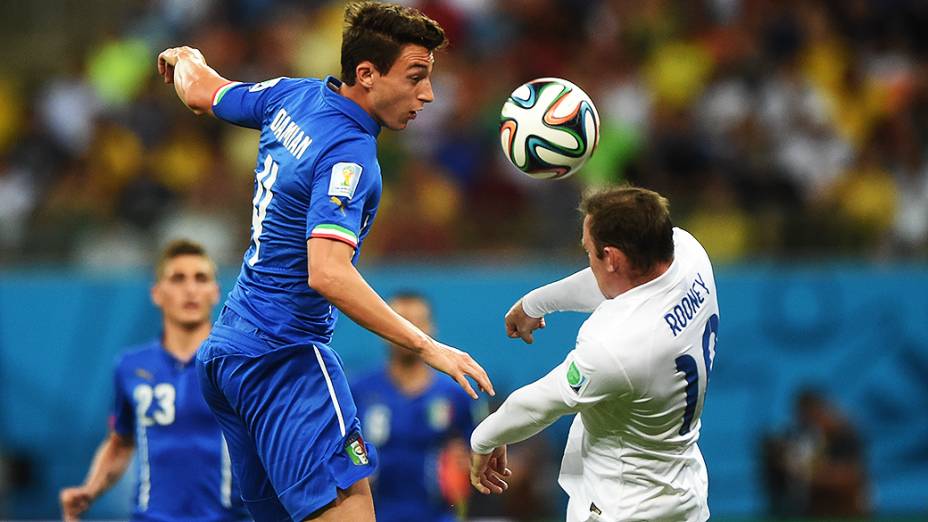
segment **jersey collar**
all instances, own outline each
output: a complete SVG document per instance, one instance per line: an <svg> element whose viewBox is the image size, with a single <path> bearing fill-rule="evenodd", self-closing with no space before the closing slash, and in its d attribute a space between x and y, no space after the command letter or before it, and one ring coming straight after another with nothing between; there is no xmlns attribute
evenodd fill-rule
<svg viewBox="0 0 928 522"><path fill-rule="evenodd" d="M635 287L616 297L615 300L625 300L632 299L636 296L641 295L648 296L666 289L678 283L681 277L681 273L680 264L676 255L667 270L662 274L656 278L641 285Z"/></svg>
<svg viewBox="0 0 928 522"><path fill-rule="evenodd" d="M196 358L196 354L187 361L185 362L179 359L166 348L163 341L163 332L157 342L161 350L162 355L168 365L174 368L179 369L185 368L195 363Z"/></svg>
<svg viewBox="0 0 928 522"><path fill-rule="evenodd" d="M343 83L332 75L325 78L322 86L323 98L328 103L351 118L356 121L370 134L376 138L379 134L381 127L368 113L352 100L338 93L337 90Z"/></svg>

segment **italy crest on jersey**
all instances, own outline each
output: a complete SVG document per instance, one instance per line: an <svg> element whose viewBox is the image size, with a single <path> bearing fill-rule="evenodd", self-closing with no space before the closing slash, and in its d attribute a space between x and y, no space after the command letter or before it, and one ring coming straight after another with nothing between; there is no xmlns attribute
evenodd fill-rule
<svg viewBox="0 0 928 522"><path fill-rule="evenodd" d="M346 440L345 450L354 465L367 465L369 462L368 453L363 438L356 432Z"/></svg>
<svg viewBox="0 0 928 522"><path fill-rule="evenodd" d="M448 428L451 422L452 414L452 408L450 402L443 398L437 398L430 402L428 409L428 421L431 428L437 431L442 431Z"/></svg>

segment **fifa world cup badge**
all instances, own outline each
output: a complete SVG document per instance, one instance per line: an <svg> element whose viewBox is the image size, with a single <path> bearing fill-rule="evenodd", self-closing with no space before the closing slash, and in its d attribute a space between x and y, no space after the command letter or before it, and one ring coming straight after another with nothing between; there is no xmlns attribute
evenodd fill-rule
<svg viewBox="0 0 928 522"><path fill-rule="evenodd" d="M345 450L352 461L354 465L367 465L369 462L366 446L362 438L359 433L355 432L346 440Z"/></svg>

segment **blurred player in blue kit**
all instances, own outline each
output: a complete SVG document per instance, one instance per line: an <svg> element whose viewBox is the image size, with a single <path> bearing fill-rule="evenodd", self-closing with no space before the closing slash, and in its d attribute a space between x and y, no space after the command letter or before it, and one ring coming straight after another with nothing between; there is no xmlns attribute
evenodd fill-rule
<svg viewBox="0 0 928 522"><path fill-rule="evenodd" d="M388 365L353 382L352 389L368 440L377 446L381 464L372 486L378 521L384 522L442 522L455 520L455 510L461 514L470 489L468 441L475 424L474 413L476 404L450 379L435 372L407 350L390 344ZM423 331L431 335L433 328L430 305L423 295L403 291L390 300L391 307Z"/></svg>
<svg viewBox="0 0 928 522"><path fill-rule="evenodd" d="M256 520L374 520L369 480L377 464L377 452L365 444L356 409L338 355L329 345L339 309L364 327L421 357L424 362L449 375L476 400L468 375L484 390L493 393L487 374L468 354L440 343L397 314L369 286L354 266L379 205L382 183L375 142L382 127L401 131L433 97L431 78L435 50L447 42L439 24L411 8L368 2L347 5L341 55L341 79L279 78L255 84L228 81L208 66L200 52L185 46L166 50L159 55L158 70L190 110L261 131L252 212L251 241L238 279L211 334L197 356L204 395L223 428L246 505Z"/></svg>
<svg viewBox="0 0 928 522"><path fill-rule="evenodd" d="M219 294L214 265L200 245L179 239L166 247L156 269L156 280L150 297L163 314L163 331L161 337L124 354L119 359L114 374L115 400L110 433L99 448L83 485L64 489L59 493L64 520L76 520L92 502L116 483L124 473L137 449L138 465L133 521L179 520L192 521L231 521L248 519L232 471L228 450L220 429L202 396L194 361L195 353L210 332L212 310L218 302Z"/></svg>

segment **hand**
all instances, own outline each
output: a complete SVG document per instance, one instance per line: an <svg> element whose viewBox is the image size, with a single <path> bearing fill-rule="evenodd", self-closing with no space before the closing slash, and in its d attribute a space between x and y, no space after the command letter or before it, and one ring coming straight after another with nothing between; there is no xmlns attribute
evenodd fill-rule
<svg viewBox="0 0 928 522"><path fill-rule="evenodd" d="M507 466L506 445L494 449L491 453L487 454L472 453L470 475L471 484L480 492L484 494L496 493L500 494L508 488L508 484L505 479L512 475L511 471Z"/></svg>
<svg viewBox="0 0 928 522"><path fill-rule="evenodd" d="M60 500L62 511L62 519L66 522L75 522L79 520L79 516L89 508L94 499L90 491L84 486L73 487L62 489L60 493Z"/></svg>
<svg viewBox="0 0 928 522"><path fill-rule="evenodd" d="M511 338L521 338L526 344L533 344L533 330L545 328L545 323L544 318L535 318L531 317L525 313L521 298L510 308L505 317L505 323L507 336Z"/></svg>
<svg viewBox="0 0 928 522"><path fill-rule="evenodd" d="M161 52L158 57L158 72L166 84L172 84L174 81L174 68L180 58L184 58L196 60L205 64L205 59L200 51L194 48L183 46L182 47L170 48Z"/></svg>
<svg viewBox="0 0 928 522"><path fill-rule="evenodd" d="M474 379L481 390L494 397L495 392L488 376L484 369L467 353L430 339L426 349L421 354L422 360L430 366L452 377L473 399L477 399L478 395L471 386L466 377L468 376Z"/></svg>

